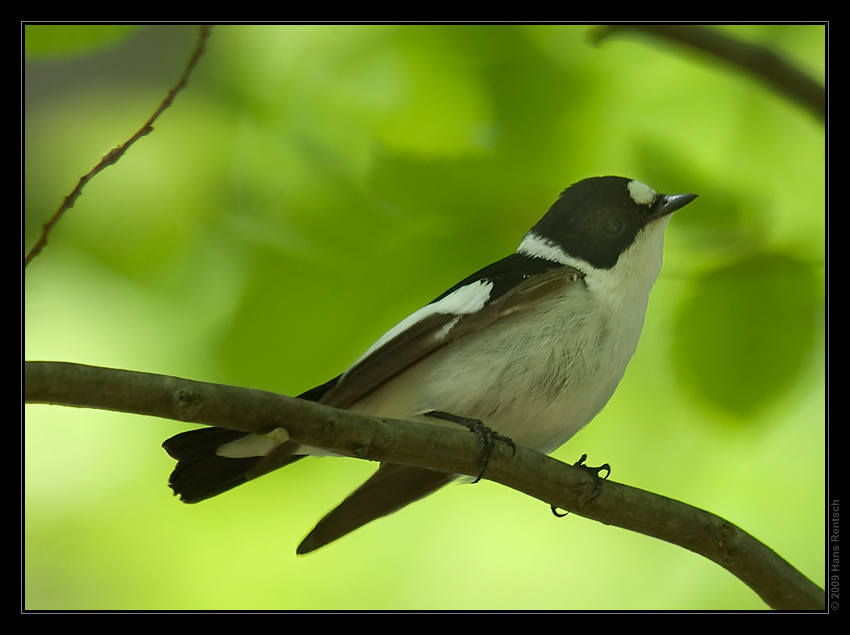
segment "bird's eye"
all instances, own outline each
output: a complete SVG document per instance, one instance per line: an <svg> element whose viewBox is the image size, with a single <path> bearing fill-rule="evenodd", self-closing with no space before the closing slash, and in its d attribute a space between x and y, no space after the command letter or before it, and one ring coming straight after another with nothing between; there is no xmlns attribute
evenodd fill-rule
<svg viewBox="0 0 850 635"><path fill-rule="evenodd" d="M602 226L602 231L607 234L613 236L618 234L622 231L624 227L624 223L621 219L617 218L608 218L603 221Z"/></svg>

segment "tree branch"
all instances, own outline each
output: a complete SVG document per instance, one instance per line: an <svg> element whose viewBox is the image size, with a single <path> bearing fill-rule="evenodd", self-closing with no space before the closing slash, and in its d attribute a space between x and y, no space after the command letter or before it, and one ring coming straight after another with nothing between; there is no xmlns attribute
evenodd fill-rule
<svg viewBox="0 0 850 635"><path fill-rule="evenodd" d="M599 27L592 36L595 43L621 32L636 32L690 47L735 66L772 87L777 91L806 108L821 120L825 120L826 102L825 88L792 62L777 52L759 44L754 44L733 38L720 31L697 25L639 24L618 24Z"/></svg>
<svg viewBox="0 0 850 635"><path fill-rule="evenodd" d="M293 440L340 454L373 461L389 461L473 476L478 475L477 438L467 432L441 426L368 417L302 400L257 390L193 381L167 376L59 362L25 362L25 402L104 409L146 415L258 433L284 427ZM772 608L791 610L823 610L825 599L823 591L765 545L724 519L686 504L607 480L594 500L595 479L585 471L520 446L513 457L504 444L496 444L485 477L557 507L600 522L658 538L683 547L714 561L747 584Z"/></svg>
<svg viewBox="0 0 850 635"><path fill-rule="evenodd" d="M116 163L137 140L153 131L153 124L156 120L172 103L177 94L187 85L189 77L203 54L210 31L210 25L201 25L199 29L198 41L195 49L182 75L175 86L168 93L159 106L143 125L124 143L114 148L108 153L85 175L81 177L74 189L63 201L58 209L44 225L38 239L25 257L24 262L25 267L40 253L47 244L48 235L63 216L76 202L88 182L104 169Z"/></svg>

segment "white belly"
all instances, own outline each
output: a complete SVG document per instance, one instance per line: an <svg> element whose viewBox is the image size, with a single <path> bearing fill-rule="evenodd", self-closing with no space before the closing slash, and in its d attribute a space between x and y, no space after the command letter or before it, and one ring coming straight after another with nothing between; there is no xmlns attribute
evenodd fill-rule
<svg viewBox="0 0 850 635"><path fill-rule="evenodd" d="M497 432L512 438L516 443L549 453L564 443L596 416L613 394L636 348L643 321L644 308L633 319L612 321L612 309L590 311L587 303L592 299L585 286L570 286L565 295L542 304L531 311L507 317L485 336L469 335L443 348L352 406L351 410L364 414L400 419L412 419L439 425L440 421L420 415L433 409L479 420ZM593 321L577 317L589 314L597 316ZM535 330L526 329L527 320L534 321Z"/></svg>

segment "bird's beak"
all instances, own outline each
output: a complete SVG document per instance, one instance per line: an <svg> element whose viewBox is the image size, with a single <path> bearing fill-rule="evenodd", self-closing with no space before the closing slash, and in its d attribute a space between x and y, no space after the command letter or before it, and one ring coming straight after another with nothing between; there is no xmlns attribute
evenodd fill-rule
<svg viewBox="0 0 850 635"><path fill-rule="evenodd" d="M664 195L654 215L657 218L663 217L672 213L688 204L697 198L697 194L679 194L675 195Z"/></svg>

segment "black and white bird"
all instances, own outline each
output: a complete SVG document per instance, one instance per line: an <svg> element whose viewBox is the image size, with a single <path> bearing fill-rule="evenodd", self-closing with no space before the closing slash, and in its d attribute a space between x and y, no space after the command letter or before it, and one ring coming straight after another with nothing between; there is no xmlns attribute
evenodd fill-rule
<svg viewBox="0 0 850 635"><path fill-rule="evenodd" d="M525 236L516 252L472 274L388 331L343 374L299 397L367 415L448 425L443 419L476 420L520 445L548 454L563 444L596 416L614 393L638 344L651 288L658 277L662 261L664 231L672 213L696 199L695 194L663 195L636 180L610 176L585 179L567 188L538 223ZM260 436L216 428L206 428L177 434L162 445L178 461L168 484L187 504L204 500L319 451L290 441L285 433ZM322 519L297 548L299 554L313 551L377 518L393 512L455 480L457 475L383 462L376 473Z"/></svg>

